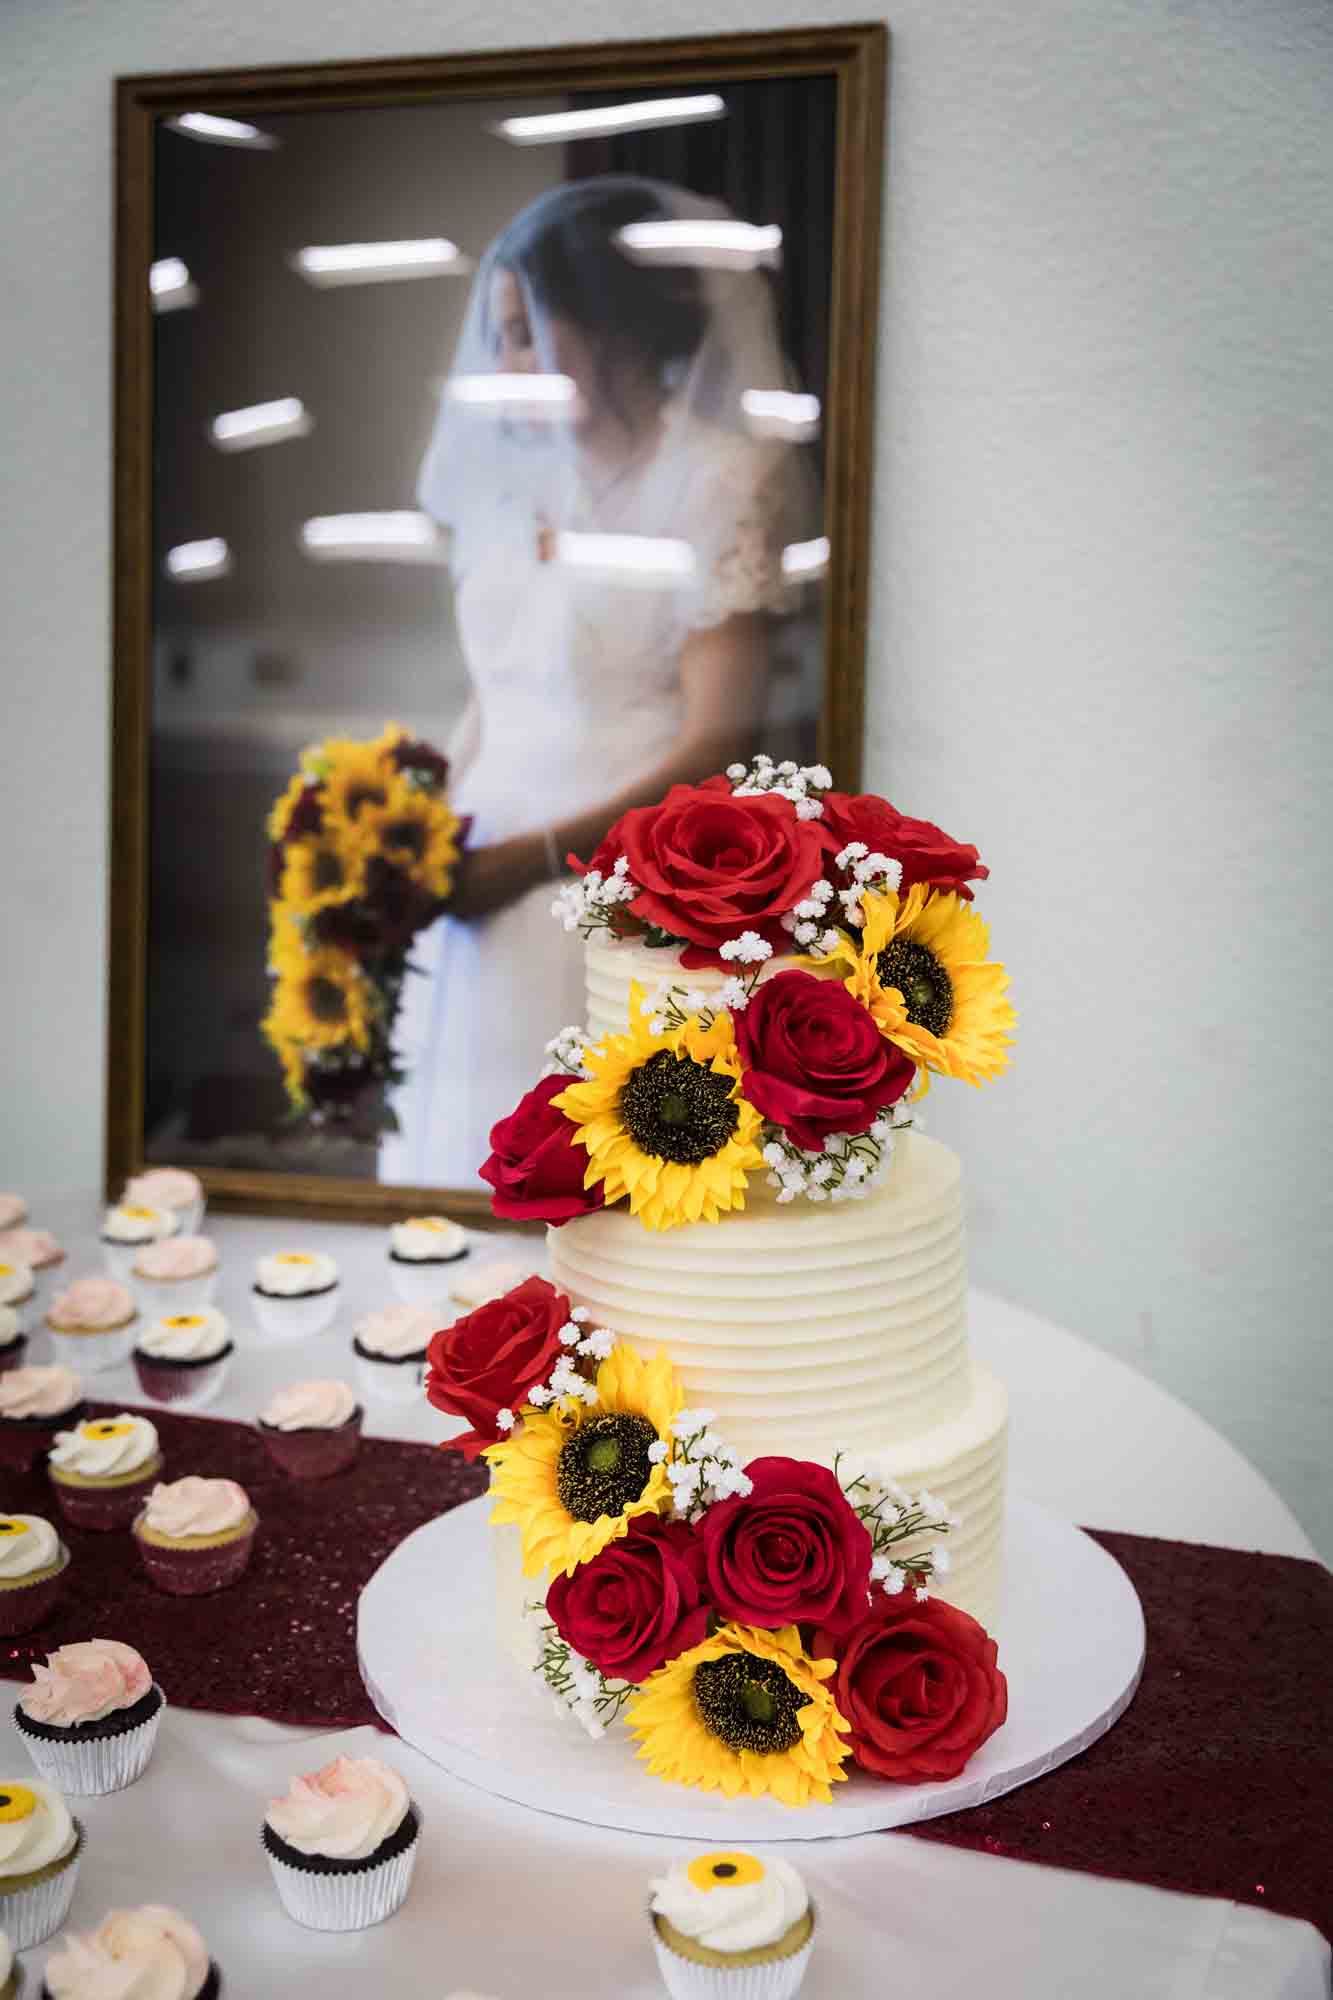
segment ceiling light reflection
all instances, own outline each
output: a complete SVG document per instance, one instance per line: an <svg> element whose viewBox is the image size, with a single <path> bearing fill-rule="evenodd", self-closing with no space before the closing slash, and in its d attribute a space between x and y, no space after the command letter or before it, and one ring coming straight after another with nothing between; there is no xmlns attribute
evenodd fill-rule
<svg viewBox="0 0 1333 2000"><path fill-rule="evenodd" d="M406 562L433 563L445 561L446 545L435 522L427 514L411 511L384 511L309 518L300 528L302 550L314 560L380 560Z"/></svg>
<svg viewBox="0 0 1333 2000"><path fill-rule="evenodd" d="M563 532L556 535L556 559L563 565L599 576L602 580L639 588L688 583L696 571L694 548L686 541L629 535Z"/></svg>
<svg viewBox="0 0 1333 2000"><path fill-rule="evenodd" d="M161 313L192 306L198 301L199 293L183 260L177 257L166 257L154 261L150 266L149 283L152 308L154 312Z"/></svg>
<svg viewBox="0 0 1333 2000"><path fill-rule="evenodd" d="M164 565L167 575L177 581L186 582L201 581L226 575L231 569L231 556L227 542L222 537L213 537L175 546L167 551Z"/></svg>
<svg viewBox="0 0 1333 2000"><path fill-rule="evenodd" d="M665 265L686 265L748 271L762 266L777 269L781 261L782 232L778 224L758 225L732 220L666 219L628 223L616 233L616 239L635 262Z"/></svg>
<svg viewBox="0 0 1333 2000"><path fill-rule="evenodd" d="M812 581L826 574L830 555L830 545L827 537L820 537L806 542L789 544L782 549L781 565L784 576L793 581Z"/></svg>
<svg viewBox="0 0 1333 2000"><path fill-rule="evenodd" d="M219 414L210 422L209 433L212 442L223 451L240 451L308 435L314 425L302 401L295 397L287 397Z"/></svg>
<svg viewBox="0 0 1333 2000"><path fill-rule="evenodd" d="M246 122L205 112L189 112L167 120L166 127L188 138L258 150L273 150L280 144L277 138Z"/></svg>
<svg viewBox="0 0 1333 2000"><path fill-rule="evenodd" d="M741 407L747 429L756 437L801 442L812 439L818 435L821 408L819 399L811 394L774 390L747 389L742 392Z"/></svg>
<svg viewBox="0 0 1333 2000"><path fill-rule="evenodd" d="M571 420L578 413L578 391L572 377L557 373L495 373L452 376L446 384L446 395L451 401L482 413L503 417L521 417L531 421L561 422Z"/></svg>
<svg viewBox="0 0 1333 2000"><path fill-rule="evenodd" d="M650 129L656 127L713 120L727 115L725 102L719 95L712 93L682 97L646 100L620 105L505 118L490 129L517 145L541 144L556 140Z"/></svg>
<svg viewBox="0 0 1333 2000"><path fill-rule="evenodd" d="M473 269L472 262L447 238L308 246L295 252L289 262L311 285L329 287L427 277L444 274L465 275Z"/></svg>

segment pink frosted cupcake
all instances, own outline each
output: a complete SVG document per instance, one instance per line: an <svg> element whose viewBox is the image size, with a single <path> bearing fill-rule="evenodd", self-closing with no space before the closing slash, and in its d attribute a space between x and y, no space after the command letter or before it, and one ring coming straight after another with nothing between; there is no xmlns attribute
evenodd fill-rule
<svg viewBox="0 0 1333 2000"><path fill-rule="evenodd" d="M212 1403L224 1385L234 1347L226 1317L214 1306L193 1312L164 1315L142 1327L133 1354L134 1367L144 1393L153 1400L181 1409L198 1409Z"/></svg>
<svg viewBox="0 0 1333 2000"><path fill-rule="evenodd" d="M165 1208L176 1218L179 1234L197 1234L201 1226L205 1208L205 1193L202 1183L194 1173L175 1167L155 1167L129 1178L121 1198L124 1203Z"/></svg>
<svg viewBox="0 0 1333 2000"><path fill-rule="evenodd" d="M376 1758L340 1757L314 1773L296 1777L284 1797L270 1801L261 1838L280 1900L292 1919L315 1930L347 1932L366 1928L387 1920L407 1898L419 1843L420 1822L402 1776Z"/></svg>
<svg viewBox="0 0 1333 2000"><path fill-rule="evenodd" d="M0 1230L0 1260L24 1265L34 1271L58 1264L64 1260L65 1252L54 1235L46 1231L23 1226Z"/></svg>
<svg viewBox="0 0 1333 2000"><path fill-rule="evenodd" d="M48 1457L48 1470L60 1510L73 1527L106 1532L131 1525L162 1471L163 1459L155 1426L146 1418L123 1411L112 1418L91 1418L57 1435Z"/></svg>
<svg viewBox="0 0 1333 2000"><path fill-rule="evenodd" d="M126 1202L108 1209L103 1218L100 1235L104 1264L109 1274L125 1283L131 1279L134 1261L142 1247L179 1233L178 1218L166 1208Z"/></svg>
<svg viewBox="0 0 1333 2000"><path fill-rule="evenodd" d="M0 1374L0 1464L25 1472L47 1453L60 1429L78 1421L83 1412L83 1387L78 1373L62 1365L48 1366L26 1366Z"/></svg>
<svg viewBox="0 0 1333 2000"><path fill-rule="evenodd" d="M2 1191L0 1195L0 1231L7 1231L25 1223L29 1214L28 1204L25 1198L16 1192Z"/></svg>
<svg viewBox="0 0 1333 2000"><path fill-rule="evenodd" d="M13 1310L20 1332L26 1331L27 1311L34 1297L36 1287L32 1268L12 1258L0 1258L0 1304Z"/></svg>
<svg viewBox="0 0 1333 2000"><path fill-rule="evenodd" d="M248 1566L259 1520L243 1487L231 1480L190 1476L171 1483L156 1485L134 1523L134 1535L144 1570L155 1587L174 1596L212 1593L236 1582Z"/></svg>
<svg viewBox="0 0 1333 2000"><path fill-rule="evenodd" d="M399 1304L365 1316L354 1328L353 1347L357 1363L357 1378L364 1393L396 1403L415 1403L421 1399L423 1374L428 1343L440 1324L439 1312L427 1306Z"/></svg>
<svg viewBox="0 0 1333 2000"><path fill-rule="evenodd" d="M173 1236L145 1245L136 1253L130 1275L142 1308L151 1317L201 1310L212 1303L218 1277L218 1253L212 1241L202 1236Z"/></svg>
<svg viewBox="0 0 1333 2000"><path fill-rule="evenodd" d="M293 1478L321 1479L345 1470L358 1455L363 1411L350 1387L345 1381L320 1379L293 1383L278 1391L260 1416L258 1425L272 1460Z"/></svg>
<svg viewBox="0 0 1333 2000"><path fill-rule="evenodd" d="M56 1362L90 1373L110 1368L127 1359L134 1343L136 1312L134 1297L124 1284L106 1277L90 1277L77 1280L56 1295L45 1317Z"/></svg>
<svg viewBox="0 0 1333 2000"><path fill-rule="evenodd" d="M170 1996L170 2000L216 2000L221 1991L221 1976L199 1931L179 1911L164 1905L149 1904L134 1908L109 1910L93 1932L66 1935L46 1962L43 2000L109 2000L113 1996Z"/></svg>
<svg viewBox="0 0 1333 2000"><path fill-rule="evenodd" d="M34 1629L51 1613L62 1593L70 1554L50 1522L34 1514L0 1514L0 1635L8 1637Z"/></svg>
<svg viewBox="0 0 1333 2000"><path fill-rule="evenodd" d="M125 1788L142 1775L151 1757L166 1700L141 1655L133 1648L118 1641L96 1639L59 1646L43 1664L33 1664L34 1684L21 1695L14 1712L15 1726L41 1776L65 1793L82 1796L105 1795Z"/></svg>

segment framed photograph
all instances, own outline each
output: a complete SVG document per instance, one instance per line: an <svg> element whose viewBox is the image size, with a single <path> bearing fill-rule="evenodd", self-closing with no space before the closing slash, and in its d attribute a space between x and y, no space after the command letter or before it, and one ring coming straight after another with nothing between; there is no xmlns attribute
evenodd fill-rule
<svg viewBox="0 0 1333 2000"><path fill-rule="evenodd" d="M583 1017L582 944L551 916L560 882L623 812L762 750L859 781L886 38L873 24L699 40L125 79L118 84L116 535L108 1186L155 1162L190 1166L224 1205L383 1218L429 1206L481 1217L487 1133L529 1085L555 1026Z"/></svg>

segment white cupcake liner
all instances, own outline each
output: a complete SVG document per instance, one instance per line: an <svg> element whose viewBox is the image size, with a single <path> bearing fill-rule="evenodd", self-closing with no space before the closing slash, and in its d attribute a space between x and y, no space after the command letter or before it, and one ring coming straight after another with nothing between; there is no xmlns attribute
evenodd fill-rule
<svg viewBox="0 0 1333 2000"><path fill-rule="evenodd" d="M105 1371L127 1360L133 1348L137 1333L137 1320L131 1320L122 1328L82 1333L67 1333L48 1326L53 1362L67 1366L82 1376Z"/></svg>
<svg viewBox="0 0 1333 2000"><path fill-rule="evenodd" d="M34 1765L45 1780L66 1795L101 1796L127 1788L142 1775L151 1757L166 1704L162 1698L155 1713L142 1723L115 1736L92 1738L52 1738L31 1733L16 1719L16 1731Z"/></svg>
<svg viewBox="0 0 1333 2000"><path fill-rule="evenodd" d="M436 1306L450 1309L449 1290L451 1278L464 1258L411 1261L398 1260L390 1256L388 1261L392 1287L399 1301L407 1305Z"/></svg>
<svg viewBox="0 0 1333 2000"><path fill-rule="evenodd" d="M368 1398L402 1405L419 1404L423 1399L424 1360L402 1361L376 1360L354 1352L357 1381L362 1391Z"/></svg>
<svg viewBox="0 0 1333 2000"><path fill-rule="evenodd" d="M217 1264L210 1270L197 1276L172 1279L157 1279L143 1276L132 1270L130 1282L143 1312L153 1318L171 1314L196 1312L212 1305L217 1288L219 1271Z"/></svg>
<svg viewBox="0 0 1333 2000"><path fill-rule="evenodd" d="M283 1297L264 1293L252 1288L251 1297L255 1317L262 1331L276 1340L304 1338L325 1330L335 1318L341 1301L341 1283L336 1281L332 1286L319 1292Z"/></svg>
<svg viewBox="0 0 1333 2000"><path fill-rule="evenodd" d="M15 1953L26 1951L48 1940L64 1925L74 1896L83 1846L83 1830L75 1820L77 1844L72 1858L59 1870L30 1887L20 1887L0 1895L0 1925Z"/></svg>
<svg viewBox="0 0 1333 2000"><path fill-rule="evenodd" d="M207 1365L193 1367L183 1373L189 1377L189 1386L185 1393L160 1398L140 1383L144 1396L159 1408L185 1412L196 1411L208 1406L220 1395L231 1367L232 1355L227 1352ZM151 1366L168 1368L173 1365L168 1357L144 1355L144 1360Z"/></svg>
<svg viewBox="0 0 1333 2000"><path fill-rule="evenodd" d="M680 1955L663 1942L655 1922L652 1926L653 1944L663 1982L672 2000L793 2000L804 1980L812 1952L814 1933L797 1953L761 1964L728 1968L703 1965Z"/></svg>
<svg viewBox="0 0 1333 2000"><path fill-rule="evenodd" d="M347 1873L324 1873L289 1865L265 1849L277 1892L287 1914L308 1929L335 1932L348 1932L368 1928L388 1920L406 1900L420 1842L419 1829L409 1848L377 1865Z"/></svg>

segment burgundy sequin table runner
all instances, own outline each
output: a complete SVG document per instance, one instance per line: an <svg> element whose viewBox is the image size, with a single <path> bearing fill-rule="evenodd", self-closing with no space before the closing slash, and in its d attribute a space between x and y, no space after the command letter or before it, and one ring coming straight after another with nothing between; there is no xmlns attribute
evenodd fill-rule
<svg viewBox="0 0 1333 2000"><path fill-rule="evenodd" d="M1110 1532L1095 1533L1136 1584L1147 1620L1147 1659L1141 1687L1122 1721L1080 1757L993 1803L912 1828L910 1836L1264 1907L1306 1918L1333 1936L1333 1872L1328 1835L1333 1788L1333 1578L1317 1563ZM486 1473L428 1445L364 1438L355 1466L328 1481L295 1482L276 1470L251 1426L154 1410L169 1479L191 1473L239 1479L262 1518L251 1567L239 1584L214 1596L177 1600L155 1592L141 1572L129 1533L87 1534L61 1527L73 1555L65 1598L50 1621L33 1634L0 1641L0 1676L26 1680L30 1663L63 1642L95 1635L125 1638L142 1650L173 1703L331 1729L378 1721L357 1671L355 1632L357 1594L394 1547L417 1527L485 1489ZM44 1471L0 1479L0 1506L58 1517Z"/></svg>

